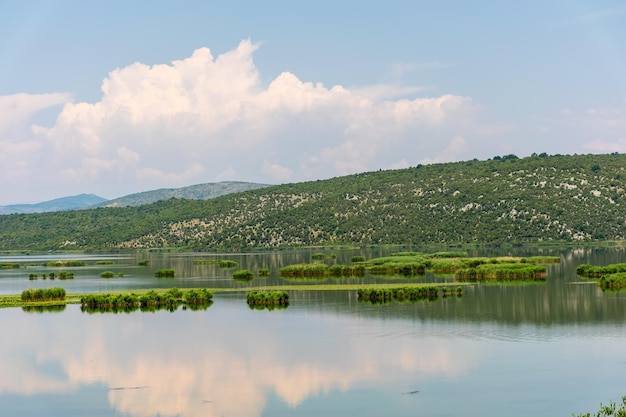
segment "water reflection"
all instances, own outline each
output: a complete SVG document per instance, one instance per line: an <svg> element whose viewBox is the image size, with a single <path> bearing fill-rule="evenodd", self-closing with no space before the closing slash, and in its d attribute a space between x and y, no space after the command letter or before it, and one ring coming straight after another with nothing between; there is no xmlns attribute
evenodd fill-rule
<svg viewBox="0 0 626 417"><path fill-rule="evenodd" d="M383 323L369 323L364 326L353 320L331 315L313 315L280 311L252 312L234 300L222 300L206 312L115 315L82 315L78 306L69 306L63 315L26 315L15 309L0 311L1 322L12 322L19 330L11 343L0 346L0 392L25 395L56 394L72 395L86 385L101 384L105 389L110 407L118 412L136 416L261 416L270 392L290 407L297 407L308 398L336 391L342 392L359 387L401 383L398 391L411 390L413 374L456 376L466 373L482 360L478 348L469 346L461 347L446 340L374 337L359 329L383 329Z"/></svg>

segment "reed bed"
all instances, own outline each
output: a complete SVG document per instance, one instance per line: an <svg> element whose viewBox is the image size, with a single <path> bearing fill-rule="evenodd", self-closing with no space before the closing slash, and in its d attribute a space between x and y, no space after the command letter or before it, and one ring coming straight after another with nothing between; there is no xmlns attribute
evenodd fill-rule
<svg viewBox="0 0 626 417"><path fill-rule="evenodd" d="M626 272L621 272L619 273L603 275L598 281L598 284L601 288L606 289L616 290L626 288Z"/></svg>
<svg viewBox="0 0 626 417"><path fill-rule="evenodd" d="M255 274L251 271L246 269L241 269L243 270L238 270L234 272L233 271L232 277L233 279L238 280L242 280L249 281L253 279Z"/></svg>
<svg viewBox="0 0 626 417"><path fill-rule="evenodd" d="M175 276L175 270L171 269L161 269L157 271L155 271L154 276L158 278L174 278Z"/></svg>
<svg viewBox="0 0 626 417"><path fill-rule="evenodd" d="M172 288L164 292L159 292L152 290L140 295L133 293L104 293L83 295L80 300L81 307L85 309L96 309L99 311L110 309L118 309L121 311L133 311L139 308L149 310L154 307L176 308L182 304L193 308L199 306L210 305L212 302L213 293L206 289L195 289L184 291L184 292L176 288Z"/></svg>
<svg viewBox="0 0 626 417"><path fill-rule="evenodd" d="M66 292L63 288L57 287L45 289L28 289L23 291L21 295L21 300L25 302L31 302L54 301L64 301L66 296Z"/></svg>
<svg viewBox="0 0 626 417"><path fill-rule="evenodd" d="M579 265L576 269L576 274L590 278L599 278L605 275L621 273L626 271L626 263L618 263L616 264L611 264L604 266L598 266L587 264L583 264Z"/></svg>
<svg viewBox="0 0 626 417"><path fill-rule="evenodd" d="M393 301L411 301L413 302L426 300L433 301L438 300L440 293L442 297L458 296L462 296L463 292L463 287L459 286L455 288L449 287L425 286L419 287L394 287L372 288L359 288L357 291L357 299L360 301L368 301L374 303L387 303Z"/></svg>
<svg viewBox="0 0 626 417"><path fill-rule="evenodd" d="M249 307L253 309L265 308L272 309L278 307L286 308L289 304L289 295L286 291L270 290L263 291L261 290L247 292L246 300Z"/></svg>
<svg viewBox="0 0 626 417"><path fill-rule="evenodd" d="M305 277L314 276L316 277L328 275L329 266L323 264L293 264L280 268L278 272L280 276L295 277Z"/></svg>
<svg viewBox="0 0 626 417"><path fill-rule="evenodd" d="M233 268L237 266L239 264L235 261L231 260L219 260L218 262L218 266L221 268Z"/></svg>
<svg viewBox="0 0 626 417"><path fill-rule="evenodd" d="M336 254L331 254L333 253L328 254L320 252L310 255L313 260L317 260L332 259L336 258Z"/></svg>
<svg viewBox="0 0 626 417"><path fill-rule="evenodd" d="M19 263L0 263L0 269L18 269L21 267Z"/></svg>
<svg viewBox="0 0 626 417"><path fill-rule="evenodd" d="M339 264L330 266L323 264L313 263L315 264L296 264L283 267L278 270L278 274L283 277L315 278L331 276L364 276L367 270L365 266L361 264L353 265L343 265Z"/></svg>
<svg viewBox="0 0 626 417"><path fill-rule="evenodd" d="M195 260L192 262L194 266L195 265L215 265L219 263L219 260L215 259L211 260Z"/></svg>
<svg viewBox="0 0 626 417"><path fill-rule="evenodd" d="M114 265L115 263L114 261L110 260L100 260L95 262L95 265Z"/></svg>
<svg viewBox="0 0 626 417"><path fill-rule="evenodd" d="M545 280L547 277L546 267L542 265L538 265L518 263L499 263L495 264L483 264L476 267L460 269L455 274L455 279L467 281L492 280Z"/></svg>
<svg viewBox="0 0 626 417"><path fill-rule="evenodd" d="M80 260L60 260L56 261L53 261L45 263L41 266L52 267L80 267L85 266L88 264L84 261Z"/></svg>
<svg viewBox="0 0 626 417"><path fill-rule="evenodd" d="M562 261L560 256L547 256L539 255L541 256L537 256L525 257L521 258L520 262L524 263L541 264L559 263Z"/></svg>

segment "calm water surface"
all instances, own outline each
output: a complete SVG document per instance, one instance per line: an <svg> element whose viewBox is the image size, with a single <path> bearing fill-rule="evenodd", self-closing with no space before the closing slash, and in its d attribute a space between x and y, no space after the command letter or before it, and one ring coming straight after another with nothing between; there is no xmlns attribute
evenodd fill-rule
<svg viewBox="0 0 626 417"><path fill-rule="evenodd" d="M58 312L31 313L18 308L0 309L0 416L320 416L570 416L572 412L596 411L600 403L626 395L626 293L603 293L595 285L581 284L573 272L576 265L585 262L601 264L626 262L625 250L577 250L554 251L564 259L562 264L549 266L549 279L543 284L515 285L478 285L466 289L463 297L427 302L375 305L356 302L354 292L291 292L291 306L286 310L254 311L248 308L243 294L219 294L208 310L118 314L85 314L74 304ZM193 266L192 259L223 258L236 260L247 269L269 268L274 272L266 279L255 278L256 285L287 283L274 273L280 265L311 260L308 252L243 255L152 254L148 255L111 255L114 266L94 266L95 255L87 267L74 269L75 280L28 280L28 273L51 271L38 265L14 270L0 270L0 293L16 293L31 287L63 286L69 291L92 291L159 286L238 286L227 272L215 266ZM178 272L175 280L154 280L153 270L171 266ZM1 257L0 262L15 261L28 265L41 264L44 257ZM102 269L125 273L123 278L99 279ZM327 262L347 263L355 251L345 251ZM427 275L409 281L450 281L451 277ZM367 282L396 282L408 279L367 277ZM150 257L150 267L137 267L137 260ZM367 258L385 253L363 253Z"/></svg>

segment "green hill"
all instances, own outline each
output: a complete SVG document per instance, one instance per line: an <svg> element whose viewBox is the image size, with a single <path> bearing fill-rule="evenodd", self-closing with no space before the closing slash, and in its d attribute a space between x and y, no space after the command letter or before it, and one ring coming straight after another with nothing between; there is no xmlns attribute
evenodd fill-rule
<svg viewBox="0 0 626 417"><path fill-rule="evenodd" d="M551 156L543 154L522 159L509 155L491 160L427 165L407 169L371 172L324 180L275 186L228 195L205 201L172 199L138 207L112 208L51 213L0 216L0 249L64 249L182 247L189 249L218 249L261 248L306 245L351 244L363 245L378 244L483 243L556 241L581 241L623 239L626 235L626 154Z"/></svg>

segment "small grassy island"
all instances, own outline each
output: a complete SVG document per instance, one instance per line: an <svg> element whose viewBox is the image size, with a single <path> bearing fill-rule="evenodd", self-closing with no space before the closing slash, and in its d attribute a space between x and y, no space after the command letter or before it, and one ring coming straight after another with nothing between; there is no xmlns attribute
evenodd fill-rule
<svg viewBox="0 0 626 417"><path fill-rule="evenodd" d="M545 280L547 276L545 263L558 263L562 260L556 256L520 257L469 257L463 252L438 252L430 254L415 252L398 252L385 257L363 260L359 257L350 265L328 265L320 263L287 265L278 270L279 275L283 277L311 277L316 278L328 276L364 276L368 273L374 275L398 275L409 276L422 275L429 271L434 273L453 274L456 279L462 281L497 280Z"/></svg>
<svg viewBox="0 0 626 417"><path fill-rule="evenodd" d="M252 309L268 309L270 310L278 308L286 308L289 304L289 294L285 291L269 290L267 291L251 291L247 293L246 298L248 306Z"/></svg>
<svg viewBox="0 0 626 417"><path fill-rule="evenodd" d="M598 266L587 264L581 264L576 269L577 274L588 278L595 279L597 283L602 289L615 290L620 290L626 288L626 263L619 263L615 264L611 264L604 266Z"/></svg>
<svg viewBox="0 0 626 417"><path fill-rule="evenodd" d="M365 288L361 288L357 290L357 297L359 301L368 301L374 304L388 303L392 301L409 301L413 302L425 300L432 301L438 300L440 293L442 297L456 296L460 298L463 294L463 287L459 286L455 288L449 287L423 286L421 287L401 287Z"/></svg>
<svg viewBox="0 0 626 417"><path fill-rule="evenodd" d="M250 281L254 278L254 274L251 270L244 269L240 270L234 271L232 275L233 279L238 280Z"/></svg>
<svg viewBox="0 0 626 417"><path fill-rule="evenodd" d="M157 271L155 271L154 276L158 278L174 278L175 276L175 270L171 269L161 269Z"/></svg>
<svg viewBox="0 0 626 417"><path fill-rule="evenodd" d="M212 302L213 293L205 289L195 289L183 291L176 288L172 288L164 292L150 291L141 295L134 293L122 293L112 294L108 293L98 294L92 294L84 296L80 299L81 309L87 312L116 312L120 311L129 312L139 309L143 311L153 311L160 308L164 308L172 310L178 308L181 304L192 309L207 308Z"/></svg>

